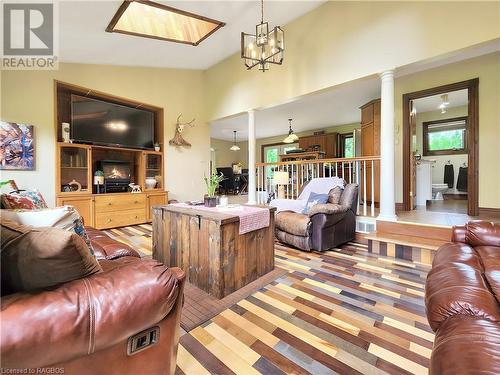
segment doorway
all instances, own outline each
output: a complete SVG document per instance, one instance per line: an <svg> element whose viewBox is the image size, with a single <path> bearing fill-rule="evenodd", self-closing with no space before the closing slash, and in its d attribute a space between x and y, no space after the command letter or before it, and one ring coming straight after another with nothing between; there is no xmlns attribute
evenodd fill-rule
<svg viewBox="0 0 500 375"><path fill-rule="evenodd" d="M423 209L430 211L467 214L471 216L478 216L478 89L479 79L470 80L441 86L402 95L403 96L403 210Z"/></svg>

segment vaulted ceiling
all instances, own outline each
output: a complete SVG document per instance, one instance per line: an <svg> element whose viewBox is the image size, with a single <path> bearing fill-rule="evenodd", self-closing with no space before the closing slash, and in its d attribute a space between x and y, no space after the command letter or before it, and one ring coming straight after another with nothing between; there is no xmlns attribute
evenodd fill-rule
<svg viewBox="0 0 500 375"><path fill-rule="evenodd" d="M60 1L59 8L60 61L64 62L156 67L194 69L206 69L238 51L240 47L240 35L241 31L254 32L256 23L260 22L260 1L156 1L166 5L224 22L227 24L197 46L187 45L109 32L104 31L123 1ZM308 1L268 1L264 2L265 20L269 21L271 26L283 25L321 5L325 0L310 0Z"/></svg>

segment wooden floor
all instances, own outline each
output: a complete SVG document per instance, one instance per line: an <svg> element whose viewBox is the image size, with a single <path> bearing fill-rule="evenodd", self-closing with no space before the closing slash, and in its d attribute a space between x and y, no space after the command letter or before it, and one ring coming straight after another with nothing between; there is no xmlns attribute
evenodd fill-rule
<svg viewBox="0 0 500 375"><path fill-rule="evenodd" d="M152 256L152 224L141 224L143 225L130 226L105 230L104 232L108 234L112 238L128 245L139 252L141 256L148 257Z"/></svg>
<svg viewBox="0 0 500 375"><path fill-rule="evenodd" d="M274 270L221 299L217 299L209 294L193 285L187 283L184 290L184 302L181 319L181 326L184 330L189 331L217 315L229 307L252 294L266 285L287 273L287 271L276 266Z"/></svg>
<svg viewBox="0 0 500 375"><path fill-rule="evenodd" d="M427 323L423 303L425 279L429 266L367 253L363 245L348 245L338 250L321 253L305 253L276 244L276 265L289 270L287 274L229 308L204 324L181 336L178 354L178 374L332 374L409 374L426 374L434 336Z"/></svg>

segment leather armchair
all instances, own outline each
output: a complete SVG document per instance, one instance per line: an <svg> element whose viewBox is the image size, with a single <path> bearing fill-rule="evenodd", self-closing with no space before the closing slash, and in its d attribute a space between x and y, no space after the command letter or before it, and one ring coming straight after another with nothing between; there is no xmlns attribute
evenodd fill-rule
<svg viewBox="0 0 500 375"><path fill-rule="evenodd" d="M185 276L182 270L175 268L168 268L156 261L149 259L141 259L133 249L108 237L103 233L90 228L88 232L103 272L35 293L16 293L2 297L0 318L2 323L1 338L1 359L3 368L37 368L44 367L63 368L65 374L173 374L175 370Z"/></svg>
<svg viewBox="0 0 500 375"><path fill-rule="evenodd" d="M426 309L429 323L436 335L430 363L430 374L450 375L473 374L500 374L500 225L482 221L474 221L462 226L454 227L452 239L453 243L445 244L438 249L426 282Z"/></svg>
<svg viewBox="0 0 500 375"><path fill-rule="evenodd" d="M306 251L316 250L317 251L322 251L330 249L344 243L354 240L356 224L355 220L358 191L358 184L347 184L344 189L340 198L339 204L334 204L330 203L317 205L312 207L307 215L289 211L282 211L276 214L276 238L280 241Z"/></svg>

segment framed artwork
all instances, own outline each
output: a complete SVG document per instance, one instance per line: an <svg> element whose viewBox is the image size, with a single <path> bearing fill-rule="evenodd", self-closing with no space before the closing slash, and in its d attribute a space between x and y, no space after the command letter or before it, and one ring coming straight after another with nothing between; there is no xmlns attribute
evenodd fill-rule
<svg viewBox="0 0 500 375"><path fill-rule="evenodd" d="M34 126L31 125L0 121L0 170L35 170L34 131Z"/></svg>

